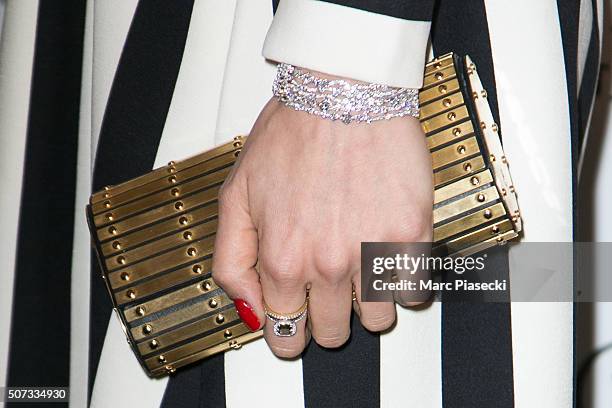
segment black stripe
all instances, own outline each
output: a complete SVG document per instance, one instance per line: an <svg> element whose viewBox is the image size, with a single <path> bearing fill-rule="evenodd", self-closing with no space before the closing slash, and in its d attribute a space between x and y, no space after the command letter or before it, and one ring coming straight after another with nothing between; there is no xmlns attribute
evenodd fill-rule
<svg viewBox="0 0 612 408"><path fill-rule="evenodd" d="M593 236L594 216L591 207L594 195L596 179L593 175L597 172L601 150L596 148L601 145L606 133L599 127L607 122L603 119L607 113L608 104L602 104L594 111L588 142L590 148L583 152L582 176L578 183L579 187L579 198L584 208L578 209L581 223L578 227L578 241L591 241ZM574 306L573 344L574 364L578 362L576 356L582 360L580 367L575 367L574 384L574 405L579 408L592 406L592 393L588 386L593 365L596 359L612 348L603 348L580 358L581 351L577 344L577 332L581 333L579 343L584 344L592 344L592 322L594 310L592 304L581 303ZM586 134L590 110L594 104L594 97L603 91L604 95L606 91L601 89L598 75L601 56L600 51L600 45L598 12L605 12L597 9L597 0L593 0L593 26L582 81L578 95L579 114L580 124L579 129L580 151L585 150Z"/></svg>
<svg viewBox="0 0 612 408"><path fill-rule="evenodd" d="M218 354L190 367L179 370L176 374L171 377L167 387L162 401L161 408L218 408L225 407L226 403L225 398L225 387L224 360L223 354Z"/></svg>
<svg viewBox="0 0 612 408"><path fill-rule="evenodd" d="M18 237L7 381L7 386L68 386L70 353L70 304L71 270L78 133L79 104L85 6L83 1L72 0L59 3L48 0L42 0L39 4L31 89ZM43 403L36 406L47 406Z"/></svg>
<svg viewBox="0 0 612 408"><path fill-rule="evenodd" d="M108 100L98 145L93 180L93 188L96 192L108 184L114 184L150 171L153 166L181 64L193 6L193 0L148 0L139 2L127 36ZM112 307L102 279L100 270L94 255L91 271L91 301L89 391L90 397ZM223 374L222 365L217 364L215 375Z"/></svg>
<svg viewBox="0 0 612 408"><path fill-rule="evenodd" d="M378 0L318 0L322 1L374 13L407 20L420 21L431 21L433 8L434 4L434 0L406 0L400 1ZM275 11L280 0L273 0L273 5Z"/></svg>
<svg viewBox="0 0 612 408"><path fill-rule="evenodd" d="M340 349L324 349L312 341L302 356L305 406L316 408L365 408L378 407L380 403L380 343L378 334L367 332L356 317L352 318L351 337L348 343Z"/></svg>
<svg viewBox="0 0 612 408"><path fill-rule="evenodd" d="M568 94L568 106L571 128L571 147L573 183L572 182L573 192L572 197L574 210L573 219L576 220L577 198L577 166L579 158L579 123L577 97L577 74L578 26L580 11L580 0L557 0L558 11L561 29ZM574 222L574 235L576 235L576 222Z"/></svg>
<svg viewBox="0 0 612 408"><path fill-rule="evenodd" d="M580 153L579 147L580 143L580 119L578 105L578 86L577 71L578 63L577 56L578 48L580 5L580 0L557 0L557 4L560 23L566 73L566 79L568 94L568 103L571 131L572 180L573 228L573 232L574 240L578 233L576 220L578 219L578 188L577 169ZM576 304L574 304L573 311L573 350L572 355L574 368L572 393L574 406L576 403L576 341ZM574 282L576 274L576 265L574 265ZM596 16L594 12L594 25Z"/></svg>
<svg viewBox="0 0 612 408"><path fill-rule="evenodd" d="M463 407L514 407L514 401L510 303L465 303L444 301L442 305L442 385L443 403L446 408ZM499 119L494 72L485 6L482 0L461 2L453 1L440 1L436 6L432 31L433 46L436 53L441 54L452 51L461 55L470 55L478 67L478 71L488 95L494 117L499 124ZM486 266L487 279L493 275L500 279L508 279L509 272L507 248L489 253Z"/></svg>
<svg viewBox="0 0 612 408"><path fill-rule="evenodd" d="M400 1L378 0L319 0L353 8L374 13L407 20L420 21L431 21L433 8L434 4L434 0L404 0Z"/></svg>

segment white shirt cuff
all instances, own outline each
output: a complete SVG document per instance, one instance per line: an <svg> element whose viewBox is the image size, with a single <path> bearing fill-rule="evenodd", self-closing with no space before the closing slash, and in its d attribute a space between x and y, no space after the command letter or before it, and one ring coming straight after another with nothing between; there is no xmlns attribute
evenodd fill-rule
<svg viewBox="0 0 612 408"><path fill-rule="evenodd" d="M265 41L263 51L264 57L274 61L283 62L333 75L374 83L378 83L396 87L421 88L431 22L406 20L321 1L311 0L281 0Z"/></svg>

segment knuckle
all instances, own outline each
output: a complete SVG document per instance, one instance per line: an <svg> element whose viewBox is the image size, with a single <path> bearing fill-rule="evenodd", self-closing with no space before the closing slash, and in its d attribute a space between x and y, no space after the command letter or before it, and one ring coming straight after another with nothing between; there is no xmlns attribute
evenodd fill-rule
<svg viewBox="0 0 612 408"><path fill-rule="evenodd" d="M392 326L395 320L395 316L386 314L380 313L365 317L362 316L362 325L368 330L374 332L384 331Z"/></svg>
<svg viewBox="0 0 612 408"><path fill-rule="evenodd" d="M315 262L318 271L325 281L333 283L337 283L345 278L349 269L349 263L348 258L341 250L331 250L322 252L316 257Z"/></svg>
<svg viewBox="0 0 612 408"><path fill-rule="evenodd" d="M237 193L238 193L236 185L231 179L225 179L227 180L223 183L218 192L218 200L220 209L227 208L228 204L229 205L237 200Z"/></svg>
<svg viewBox="0 0 612 408"><path fill-rule="evenodd" d="M217 284L222 285L227 282L229 277L227 272L221 269L213 267L212 271L211 272L211 276Z"/></svg>
<svg viewBox="0 0 612 408"><path fill-rule="evenodd" d="M230 197L231 193L232 186L229 179L228 181L227 178L223 183L219 189L218 194L218 201L221 203L227 202Z"/></svg>
<svg viewBox="0 0 612 408"><path fill-rule="evenodd" d="M300 265L296 262L294 257L286 254L281 254L275 255L268 253L268 255L262 255L262 266L264 274L282 287L294 287L300 285L303 281L303 274Z"/></svg>
<svg viewBox="0 0 612 408"><path fill-rule="evenodd" d="M231 271L222 269L213 269L211 272L211 276L215 283L219 286L227 290L230 286L231 287L233 282L235 282L235 278L233 280Z"/></svg>

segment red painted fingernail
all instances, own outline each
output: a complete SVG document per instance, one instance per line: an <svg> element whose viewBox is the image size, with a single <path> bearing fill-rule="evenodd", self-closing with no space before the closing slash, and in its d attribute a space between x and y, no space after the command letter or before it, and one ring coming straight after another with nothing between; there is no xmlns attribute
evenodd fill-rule
<svg viewBox="0 0 612 408"><path fill-rule="evenodd" d="M236 308L239 316L244 323L249 327L251 331L257 331L260 327L260 322L252 307L247 302L242 299L235 299L234 302Z"/></svg>

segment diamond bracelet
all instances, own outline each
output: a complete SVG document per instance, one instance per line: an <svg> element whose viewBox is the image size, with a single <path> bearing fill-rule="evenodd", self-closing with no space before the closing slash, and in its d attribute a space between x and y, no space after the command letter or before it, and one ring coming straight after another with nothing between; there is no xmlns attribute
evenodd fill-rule
<svg viewBox="0 0 612 408"><path fill-rule="evenodd" d="M289 64L279 63L277 69L277 74L273 84L273 94L278 98L280 102L293 109L322 117L326 119L339 120L346 124L354 122L371 122L405 116L419 117L419 89L391 87L386 85L363 83L352 83L342 80L320 78Z"/></svg>

